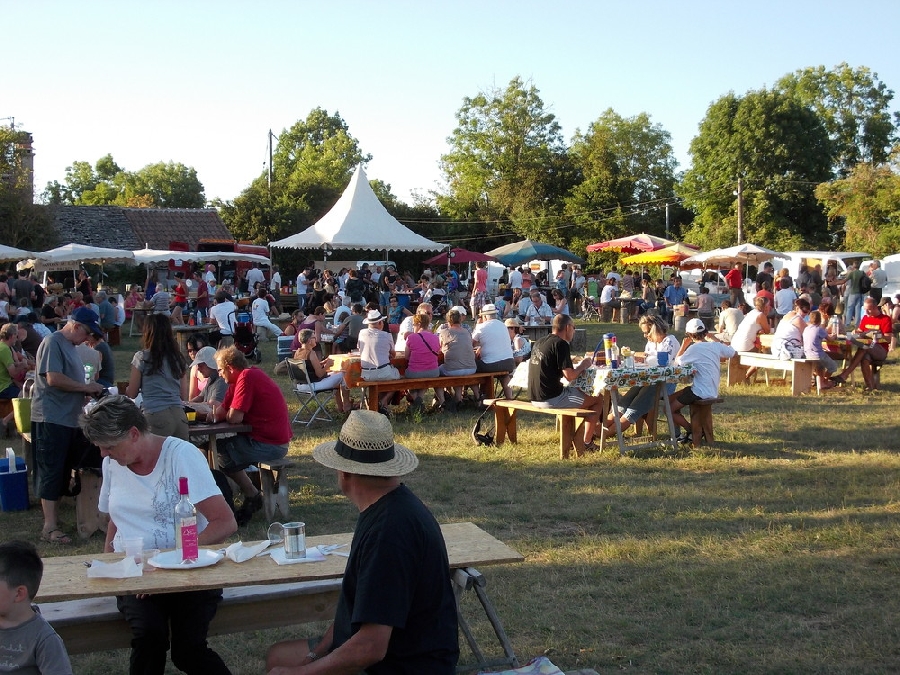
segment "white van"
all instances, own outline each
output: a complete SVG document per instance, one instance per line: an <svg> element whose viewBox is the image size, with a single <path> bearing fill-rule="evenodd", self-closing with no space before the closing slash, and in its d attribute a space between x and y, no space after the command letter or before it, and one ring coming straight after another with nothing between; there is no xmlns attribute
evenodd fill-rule
<svg viewBox="0 0 900 675"><path fill-rule="evenodd" d="M880 259L882 268L886 273L888 278L888 282L883 291L883 297L892 297L900 291L900 254L894 254ZM867 271L872 261L873 260L865 260L859 268L863 271Z"/></svg>

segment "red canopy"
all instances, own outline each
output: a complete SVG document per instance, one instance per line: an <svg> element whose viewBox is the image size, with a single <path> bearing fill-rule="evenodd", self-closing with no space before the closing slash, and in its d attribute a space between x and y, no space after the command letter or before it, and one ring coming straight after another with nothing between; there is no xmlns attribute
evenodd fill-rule
<svg viewBox="0 0 900 675"><path fill-rule="evenodd" d="M497 261L495 257L483 253L471 251L459 248L454 248L450 251L448 260L448 252L445 251L424 261L424 264L446 265L451 264L459 264L482 261Z"/></svg>
<svg viewBox="0 0 900 675"><path fill-rule="evenodd" d="M592 252L608 250L626 253L636 253L648 251L652 251L677 243L666 239L643 233L639 234L631 235L603 242L594 243L586 247L587 251Z"/></svg>

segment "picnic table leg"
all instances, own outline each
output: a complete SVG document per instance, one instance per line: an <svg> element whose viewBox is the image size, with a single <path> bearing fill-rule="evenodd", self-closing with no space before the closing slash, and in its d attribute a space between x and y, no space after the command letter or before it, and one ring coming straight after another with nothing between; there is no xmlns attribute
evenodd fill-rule
<svg viewBox="0 0 900 675"><path fill-rule="evenodd" d="M557 415L557 419L560 425L560 455L561 459L568 459L573 445L575 432L575 418L567 415Z"/></svg>
<svg viewBox="0 0 900 675"><path fill-rule="evenodd" d="M625 455L625 446L620 417L618 413L618 389L614 385L610 390L610 410L612 411L620 454L621 455Z"/></svg>
<svg viewBox="0 0 900 675"><path fill-rule="evenodd" d="M813 370L813 364L809 362L793 362L792 394L795 396L805 393L809 393L811 389L812 376Z"/></svg>
<svg viewBox="0 0 900 675"><path fill-rule="evenodd" d="M575 425L573 443L577 458L583 456L585 451L584 434L583 426L585 420L578 418L573 420Z"/></svg>
<svg viewBox="0 0 900 675"><path fill-rule="evenodd" d="M374 411L378 411L379 407L379 396L375 386L369 385L371 386L364 387L364 398L366 402L366 409Z"/></svg>
<svg viewBox="0 0 900 675"><path fill-rule="evenodd" d="M676 429L672 415L672 411L668 395L666 394L665 383L663 382L658 385L659 387L658 394L662 399L664 403L664 408L670 436L669 443L671 446L673 452L677 452L677 436Z"/></svg>
<svg viewBox="0 0 900 675"><path fill-rule="evenodd" d="M515 424L514 413L516 411L494 405L495 415L495 437L494 442L496 446L500 446L505 440L508 435L510 442L516 442L515 435Z"/></svg>

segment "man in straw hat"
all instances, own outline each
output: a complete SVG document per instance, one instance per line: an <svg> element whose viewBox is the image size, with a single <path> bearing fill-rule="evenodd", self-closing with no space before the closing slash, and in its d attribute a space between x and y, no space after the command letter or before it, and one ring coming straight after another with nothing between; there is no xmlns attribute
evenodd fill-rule
<svg viewBox="0 0 900 675"><path fill-rule="evenodd" d="M508 331L503 322L499 320L499 311L493 303L482 306L479 315L479 320L473 332L472 337L476 352L476 365L478 373L497 372L503 372L508 374L500 378L505 397L509 399L514 398L509 385L511 373L516 367L511 343ZM482 396L490 392L481 392Z"/></svg>
<svg viewBox="0 0 900 675"><path fill-rule="evenodd" d="M303 667L315 662L315 673L407 674L452 675L458 659L456 604L451 586L448 558L440 527L425 505L399 479L414 470L419 462L411 450L394 442L390 420L372 411L353 411L341 429L339 440L319 444L313 451L314 460L337 471L338 486L359 511L334 622L316 646L304 639L278 642L269 649L266 665L268 675L307 672Z"/></svg>
<svg viewBox="0 0 900 675"><path fill-rule="evenodd" d="M401 378L399 372L391 363L391 359L395 356L395 350L391 335L383 330L385 318L378 309L373 309L368 312L365 321L367 328L360 331L357 341L360 352L361 372L362 379L366 381L393 380ZM387 414L387 405L393 396L393 392L383 395L379 403L381 413Z"/></svg>

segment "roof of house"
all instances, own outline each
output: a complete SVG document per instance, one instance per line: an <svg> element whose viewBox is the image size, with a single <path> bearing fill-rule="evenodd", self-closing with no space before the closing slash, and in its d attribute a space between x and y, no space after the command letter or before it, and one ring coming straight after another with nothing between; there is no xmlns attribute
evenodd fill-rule
<svg viewBox="0 0 900 675"><path fill-rule="evenodd" d="M171 248L170 241L186 242L190 250L197 250L197 245L200 240L214 239L230 241L234 239L215 209L178 209L126 208L114 206L63 206L56 209L55 224L61 243L76 243L111 248L134 250L147 247L164 250Z"/></svg>

